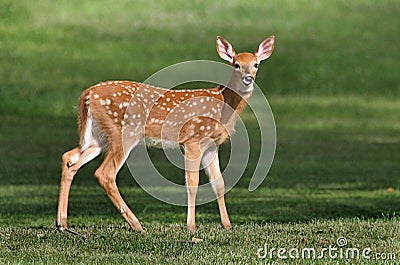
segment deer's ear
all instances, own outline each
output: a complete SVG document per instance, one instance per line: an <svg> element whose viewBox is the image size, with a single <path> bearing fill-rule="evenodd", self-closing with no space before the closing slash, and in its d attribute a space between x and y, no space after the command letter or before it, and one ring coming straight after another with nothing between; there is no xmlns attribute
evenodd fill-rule
<svg viewBox="0 0 400 265"><path fill-rule="evenodd" d="M258 47L255 53L255 55L259 61L265 60L265 59L269 58L272 53L274 49L274 44L275 36L272 35L263 41L261 43Z"/></svg>
<svg viewBox="0 0 400 265"><path fill-rule="evenodd" d="M236 53L231 44L223 38L219 36L218 36L216 40L216 48L218 53L221 58L231 63L232 65L233 61L234 57L235 57Z"/></svg>

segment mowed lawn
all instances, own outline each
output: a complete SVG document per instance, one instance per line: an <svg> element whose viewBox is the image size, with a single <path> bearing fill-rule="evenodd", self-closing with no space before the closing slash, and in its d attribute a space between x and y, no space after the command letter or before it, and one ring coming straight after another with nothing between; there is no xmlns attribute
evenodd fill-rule
<svg viewBox="0 0 400 265"><path fill-rule="evenodd" d="M396 264L400 259L400 90L399 19L400 3L396 1L213 1L118 1L4 1L0 5L0 262L10 264L117 264L269 264ZM248 185L257 161L259 150L256 122L248 109L242 116L251 135L252 151L247 168L239 183L225 196L233 227L230 231L220 227L216 201L197 207L198 230L194 233L186 231L186 208L167 204L154 199L137 185L125 166L117 177L121 193L141 221L148 234L140 235L129 228L95 180L93 173L101 161L101 157L82 168L74 181L70 194L69 227L86 236L86 240L55 229L61 154L77 144L76 121L76 102L83 89L97 82L111 79L144 80L153 73L169 65L188 60L204 59L220 61L215 50L215 36L221 35L232 43L237 51L253 51L264 38L276 34L276 48L271 58L262 63L256 81L268 99L275 117L277 132L277 147L274 163L262 186L254 192L248 192ZM159 170L178 183L184 183L184 172L170 165L160 150L150 150L154 162ZM223 164L227 161L229 149L225 144L222 148L221 160ZM359 256L349 256L348 250L359 250ZM315 249L316 257L307 256L309 249ZM336 248L336 252L329 257L328 248ZM365 249L369 260L361 255ZM203 173L200 181L207 182Z"/></svg>

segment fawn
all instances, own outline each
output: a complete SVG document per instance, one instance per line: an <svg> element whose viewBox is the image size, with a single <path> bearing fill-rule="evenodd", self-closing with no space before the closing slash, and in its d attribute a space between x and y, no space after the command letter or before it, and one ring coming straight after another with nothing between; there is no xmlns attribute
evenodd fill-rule
<svg viewBox="0 0 400 265"><path fill-rule="evenodd" d="M171 90L131 81L110 81L97 84L84 91L79 99L78 130L80 137L80 145L62 155L62 171L56 224L58 229L75 233L67 228L68 197L73 179L79 168L106 150L105 159L95 173L96 178L122 216L132 228L144 233L142 225L120 195L116 182L116 175L126 160L130 152L143 138L151 139L153 143L162 142L174 142L184 147L185 163L185 173L188 196L187 229L196 230L195 215L195 203L199 180L199 168L201 162L211 183L217 199L222 225L225 229L231 227L224 199L225 187L219 164L218 153L218 146L227 140L234 131L234 126L240 114L244 109L253 90L253 85L260 62L270 57L274 48L274 35L261 42L254 53L236 53L231 44L219 35L216 40L216 48L219 56L233 65L233 72L228 84L209 89L179 90Z"/></svg>

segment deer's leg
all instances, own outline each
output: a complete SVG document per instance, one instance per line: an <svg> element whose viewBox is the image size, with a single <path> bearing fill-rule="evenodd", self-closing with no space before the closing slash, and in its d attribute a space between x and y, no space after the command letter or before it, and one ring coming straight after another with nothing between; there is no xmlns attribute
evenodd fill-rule
<svg viewBox="0 0 400 265"><path fill-rule="evenodd" d="M188 205L187 222L187 226L188 230L192 231L196 230L195 212L196 198L198 189L199 179L199 168L201 157L201 152L199 148L199 143L194 143L192 144L185 144L185 171L186 183L188 195Z"/></svg>
<svg viewBox="0 0 400 265"><path fill-rule="evenodd" d="M225 187L223 178L220 169L218 154L218 149L214 146L209 147L204 153L202 161L203 166L207 175L208 175L211 185L216 196L220 214L222 226L227 229L231 228L231 225L227 211L224 198L225 191Z"/></svg>
<svg viewBox="0 0 400 265"><path fill-rule="evenodd" d="M111 145L107 154L103 162L100 167L96 170L95 175L99 183L104 189L111 200L120 213L130 226L132 228L141 232L141 233L145 233L139 221L132 211L129 208L123 199L120 193L116 184L116 177L117 173L122 166L126 159L123 150L122 144L118 144L114 141L110 141Z"/></svg>
<svg viewBox="0 0 400 265"><path fill-rule="evenodd" d="M102 150L96 143L92 143L87 149L81 152L79 147L73 149L63 154L62 159L62 174L60 186L59 198L56 225L60 230L67 228L67 223L68 201L70 189L73 179L76 173L81 166L90 161L96 157L100 154Z"/></svg>

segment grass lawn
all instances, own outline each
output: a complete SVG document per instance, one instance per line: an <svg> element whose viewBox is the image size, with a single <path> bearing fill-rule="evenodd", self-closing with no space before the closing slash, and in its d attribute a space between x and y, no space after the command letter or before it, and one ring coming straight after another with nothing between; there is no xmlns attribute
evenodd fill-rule
<svg viewBox="0 0 400 265"><path fill-rule="evenodd" d="M400 259L400 118L399 38L398 34L400 5L398 1L239 1L178 1L170 2L148 1L15 1L3 0L0 6L0 264L117 264L160 264L164 263L185 264L381 264L396 264ZM80 170L71 189L69 213L69 224L72 229L87 236L87 240L55 230L55 222L60 176L60 157L63 152L75 146L78 140L74 105L83 89L101 80L114 79L143 80L159 69L184 60L203 59L218 60L214 43L216 35L222 35L230 41L238 51L254 50L260 41L271 34L277 35L276 49L272 57L261 65L257 83L265 92L275 116L277 131L277 148L274 163L268 176L260 188L253 192L247 190L259 147L254 143L248 167L240 181L225 197L233 226L231 230L221 230L216 201L197 207L198 230L192 233L185 230L186 208L162 203L146 194L134 181L126 167L121 170L118 179L121 193L143 224L147 234L143 236L130 230L92 175L102 159L97 159ZM159 150L151 150L152 155L159 169L181 183L184 177L182 172L170 166ZM338 257L330 258L327 251L322 259L317 258L323 249L336 246ZM250 111L243 113L249 132L256 130ZM316 249L316 258L301 258L301 250ZM359 258L344 258L347 249L360 250ZM337 239L344 236L348 243L340 248ZM368 260L360 256L364 249L370 250ZM262 260L256 254L264 254L265 249L272 252ZM250 140L257 144L257 134ZM195 245L192 238L200 239Z"/></svg>

